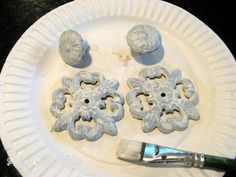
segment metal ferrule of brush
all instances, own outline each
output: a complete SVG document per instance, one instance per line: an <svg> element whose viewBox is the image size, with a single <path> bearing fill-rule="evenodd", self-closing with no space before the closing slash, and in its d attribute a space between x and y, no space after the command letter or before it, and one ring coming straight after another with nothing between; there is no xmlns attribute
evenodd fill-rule
<svg viewBox="0 0 236 177"><path fill-rule="evenodd" d="M202 168L204 164L204 154L195 153L191 152L174 149L146 143L143 147L143 155L142 160L148 163L153 163L153 165L157 164L158 166L175 167L190 167L194 166L195 167Z"/></svg>

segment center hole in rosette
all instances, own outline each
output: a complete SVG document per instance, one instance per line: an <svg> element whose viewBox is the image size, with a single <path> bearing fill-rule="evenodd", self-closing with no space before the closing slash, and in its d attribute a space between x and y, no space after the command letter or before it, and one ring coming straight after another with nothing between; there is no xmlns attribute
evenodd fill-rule
<svg viewBox="0 0 236 177"><path fill-rule="evenodd" d="M90 102L89 99L85 99L84 102L87 104Z"/></svg>
<svg viewBox="0 0 236 177"><path fill-rule="evenodd" d="M166 93L162 92L161 95L161 97L166 97Z"/></svg>

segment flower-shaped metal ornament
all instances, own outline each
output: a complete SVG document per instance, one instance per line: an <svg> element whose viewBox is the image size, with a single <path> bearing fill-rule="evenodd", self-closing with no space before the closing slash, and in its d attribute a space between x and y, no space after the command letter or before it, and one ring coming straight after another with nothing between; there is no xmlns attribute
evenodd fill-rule
<svg viewBox="0 0 236 177"><path fill-rule="evenodd" d="M196 107L195 107L199 101L199 97L197 92L192 82L187 79L182 77L182 73L179 69L173 70L170 74L166 69L162 67L157 66L153 68L147 68L142 70L139 75L139 79L133 78L128 79L128 86L132 89L127 95L127 101L130 108L130 112L133 117L137 119L143 120L142 125L143 131L147 133L152 131L157 128L164 133L170 133L175 130L182 131L187 128L189 123L189 119L198 120L200 116ZM148 106L148 107L145 111L144 109L145 100ZM139 95L145 96L145 99L143 102Z"/></svg>
<svg viewBox="0 0 236 177"><path fill-rule="evenodd" d="M70 136L75 140L80 140L85 139L89 141L94 141L98 139L105 133L113 136L117 135L117 128L115 122L121 120L124 115L124 108L123 110L124 99L117 91L119 84L117 80L107 80L99 73L92 73L81 71L76 76L74 79L67 78L63 78L62 83L62 88L55 90L52 96L52 104L50 109L52 114L57 118L57 120L54 125L54 131L59 132L67 129Z"/></svg>

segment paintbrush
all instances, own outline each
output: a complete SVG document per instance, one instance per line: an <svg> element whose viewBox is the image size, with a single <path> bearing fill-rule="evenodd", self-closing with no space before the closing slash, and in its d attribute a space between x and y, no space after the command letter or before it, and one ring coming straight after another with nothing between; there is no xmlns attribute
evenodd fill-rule
<svg viewBox="0 0 236 177"><path fill-rule="evenodd" d="M236 160L223 157L208 155L202 153L198 153L170 148L148 143L129 140L125 139L121 141L117 150L117 157L123 160L143 165L159 167L195 167L199 168L212 169L220 171L227 171L236 170Z"/></svg>

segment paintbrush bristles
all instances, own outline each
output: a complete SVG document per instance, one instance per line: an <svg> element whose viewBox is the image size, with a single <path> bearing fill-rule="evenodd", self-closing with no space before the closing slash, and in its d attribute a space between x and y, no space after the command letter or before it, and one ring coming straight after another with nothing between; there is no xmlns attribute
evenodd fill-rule
<svg viewBox="0 0 236 177"><path fill-rule="evenodd" d="M123 139L124 140L121 140L117 150L117 154L116 152L118 158L124 159L126 160L137 161L141 159L141 155L142 145L144 143L140 142L131 140L127 140Z"/></svg>

